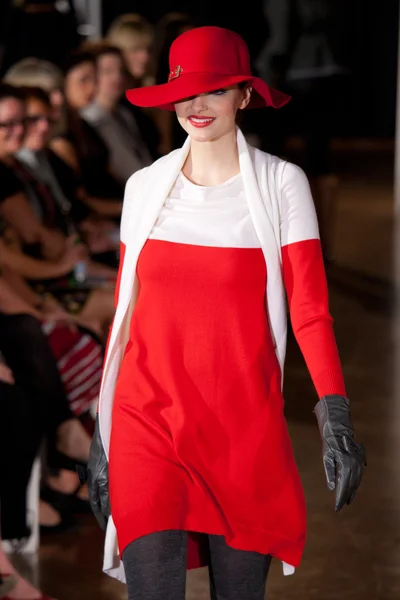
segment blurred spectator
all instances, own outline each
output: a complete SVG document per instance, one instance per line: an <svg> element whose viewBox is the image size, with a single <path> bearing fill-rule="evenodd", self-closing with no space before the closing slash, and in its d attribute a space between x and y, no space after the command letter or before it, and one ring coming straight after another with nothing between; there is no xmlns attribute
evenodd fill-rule
<svg viewBox="0 0 400 600"><path fill-rule="evenodd" d="M53 111L52 115L52 119L58 123L62 117L62 109L64 105L63 86L63 75L60 69L55 65L48 61L32 57L28 57L12 65L5 74L3 81L17 87L37 87L42 89L49 94L50 99Z"/></svg>
<svg viewBox="0 0 400 600"><path fill-rule="evenodd" d="M61 140L60 134L68 131L67 120L67 113L64 97L64 77L60 69L52 63L34 58L27 58L12 66L7 72L4 81L17 87L32 88L40 88L49 94L52 109L51 118L54 124L51 130L51 138L55 135L58 139L52 142L61 154L61 158L54 152L47 149L47 157L52 164L52 169L56 171L56 176L60 183L62 195L70 200L75 197L80 199L84 205L99 213L118 217L120 213L120 207L117 202L94 198L90 198L84 186L80 173L80 167L78 157L74 147L65 140ZM115 247L116 230L107 226L107 234L111 236ZM60 188L56 192L53 187L55 198L60 197ZM114 264L108 255L104 257L109 264ZM72 202L72 209L76 208L77 202ZM45 160L42 154L41 159Z"/></svg>
<svg viewBox="0 0 400 600"><path fill-rule="evenodd" d="M63 472L67 469L74 469L77 462L86 463L89 453L90 437L72 411L50 346L42 329L42 322L50 322L52 317L41 312L17 293L9 282L7 269L0 278L0 351L12 373L12 379L8 386L2 386L1 425L0 445L1 449L1 473L0 488L2 537L6 539L19 540L29 535L26 520L26 490L33 461L39 451L42 441L46 439L47 450L43 464L43 489L47 489L50 484L57 490L65 492L64 510L59 506L51 507L52 503L42 502L40 508L40 520L42 532L66 529L71 523L67 508L76 508L79 502L70 488L71 476ZM15 461L12 469L7 463L6 455L11 452ZM78 490L77 475L72 473L73 492ZM98 385L100 374L96 374ZM88 382L85 378L80 385Z"/></svg>
<svg viewBox="0 0 400 600"><path fill-rule="evenodd" d="M120 16L112 22L106 34L105 41L112 45L117 47L122 51L125 62L130 78L128 81L128 87L138 87L154 83L154 75L150 70L150 62L154 41L154 28L143 16L133 13L129 13Z"/></svg>
<svg viewBox="0 0 400 600"><path fill-rule="evenodd" d="M87 200L93 209L100 214L108 216L119 217L121 213L123 192L123 188L109 172L110 154L108 148L94 128L81 117L80 112L93 101L96 93L96 69L95 60L90 52L78 50L67 56L63 65L64 78L65 112L65 121L62 128L53 138L50 144L51 149L76 171L82 179L83 186L88 195Z"/></svg>
<svg viewBox="0 0 400 600"><path fill-rule="evenodd" d="M129 89L155 83L154 64L152 60L155 32L154 27L143 16L133 13L128 13L120 16L112 22L106 35L105 41L118 48L122 51L127 70L126 87ZM128 109L133 116L142 136L146 143L153 159L159 158L161 153L160 148L161 135L154 119L154 110L137 107L133 105L123 96L121 100L121 105Z"/></svg>
<svg viewBox="0 0 400 600"><path fill-rule="evenodd" d="M35 193L44 215L48 210L54 213L55 204L51 196L31 180L21 180L14 155L20 150L24 138L25 112L24 97L21 92L4 83L0 88L0 175L2 183L0 190L0 207L2 219L6 222L11 233L6 246L3 250L4 260L22 276L48 288L51 282L68 312L78 313L77 319L81 324L86 325L102 337L106 333L114 312L112 291L104 289L76 288L72 275L78 263L84 260L89 272L115 278L115 271L100 265L96 266L87 258L87 251L82 244L76 246L76 235L68 239L59 227L49 228L42 223L30 204L26 195L26 188L30 187L32 193ZM7 230L2 237L7 241Z"/></svg>
<svg viewBox="0 0 400 600"><path fill-rule="evenodd" d="M18 166L24 165L25 169L21 176L31 180L32 184L26 188L32 205L35 209L40 219L44 219L49 227L59 227L65 235L80 235L87 245L91 254L96 260L117 267L116 251L119 243L119 231L116 225L97 216L84 201L86 197L82 191L79 178L72 168L47 147L53 121L50 100L46 93L41 88L22 88L25 97L26 107L26 127L23 146L16 154ZM34 190L40 185L46 187L51 196L44 209L41 206L40 198L46 191Z"/></svg>
<svg viewBox="0 0 400 600"><path fill-rule="evenodd" d="M81 114L86 121L92 125L109 149L109 169L114 178L123 186L134 172L152 163L152 157L131 112L119 103L126 88L125 67L121 51L118 48L100 43L90 47L96 61L97 71L97 87L94 102L81 110Z"/></svg>

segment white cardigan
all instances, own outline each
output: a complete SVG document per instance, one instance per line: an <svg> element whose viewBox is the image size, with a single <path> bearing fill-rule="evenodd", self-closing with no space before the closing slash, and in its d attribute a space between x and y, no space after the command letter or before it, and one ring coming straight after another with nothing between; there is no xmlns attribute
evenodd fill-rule
<svg viewBox="0 0 400 600"><path fill-rule="evenodd" d="M267 311L276 352L283 375L286 347L287 320L285 290L282 278L281 257L281 246L319 237L317 219L308 181L303 171L296 166L248 145L241 131L237 128L237 139L240 167L250 212L264 255L268 271L266 297ZM119 299L110 335L108 348L104 366L99 405L100 433L105 451L108 457L114 392L124 351L129 338L129 324L138 294L138 284L136 269L138 257L158 217L160 211L187 157L190 147L189 137L182 148L172 152L131 176L126 185L121 225L121 241L127 246L120 281ZM123 565L119 558L116 530L111 516L107 526L103 570L108 574L125 582Z"/></svg>

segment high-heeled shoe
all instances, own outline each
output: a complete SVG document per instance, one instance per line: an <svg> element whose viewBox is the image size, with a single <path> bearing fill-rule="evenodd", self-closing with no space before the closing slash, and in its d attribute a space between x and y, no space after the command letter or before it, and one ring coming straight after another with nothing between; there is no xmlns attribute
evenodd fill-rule
<svg viewBox="0 0 400 600"><path fill-rule="evenodd" d="M52 471L52 469L56 470L63 469L71 471L76 472L77 465L85 467L87 466L87 462L72 458L56 449L51 451L51 457L49 454L48 461L48 466Z"/></svg>
<svg viewBox="0 0 400 600"><path fill-rule="evenodd" d="M44 484L41 489L40 496L43 501L51 505L55 510L63 515L86 514L90 514L91 512L89 501L76 496L82 486L80 484L75 491L71 493L64 493L53 489L47 485Z"/></svg>

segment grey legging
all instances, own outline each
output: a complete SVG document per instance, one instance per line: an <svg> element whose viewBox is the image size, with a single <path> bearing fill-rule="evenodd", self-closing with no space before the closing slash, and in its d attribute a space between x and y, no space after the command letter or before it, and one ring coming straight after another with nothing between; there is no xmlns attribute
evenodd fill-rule
<svg viewBox="0 0 400 600"><path fill-rule="evenodd" d="M186 583L186 561L188 536L187 532L173 530L153 533L137 539L128 545L124 551L122 557L126 574L129 600L184 600ZM243 551L230 548L222 536L209 535L210 563L210 577L211 600L264 600L266 583L271 557L254 552Z"/></svg>

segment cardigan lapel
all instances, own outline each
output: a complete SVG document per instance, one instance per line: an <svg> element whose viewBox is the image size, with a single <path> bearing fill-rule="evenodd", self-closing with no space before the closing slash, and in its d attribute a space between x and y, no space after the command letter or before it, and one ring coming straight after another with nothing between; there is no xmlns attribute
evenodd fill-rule
<svg viewBox="0 0 400 600"><path fill-rule="evenodd" d="M258 181L255 166L251 157L248 144L239 128L237 134L240 167L243 178L245 193L254 227L261 244L267 268L267 297L266 308L272 337L277 351L280 364L283 370L284 351L281 346L280 340L282 319L281 310L285 305L284 287L282 283L280 250L278 246L277 233L274 229L272 212L272 198L267 194L262 195ZM269 189L265 185L263 189Z"/></svg>
<svg viewBox="0 0 400 600"><path fill-rule="evenodd" d="M134 290L139 286L136 277L136 268L139 255L157 219L163 205L185 161L189 151L190 141L189 136L182 148L154 163L148 168L145 174L143 186L139 182L138 198L131 200L133 203L128 225L128 237L120 286L119 300L113 323L109 344L109 348L104 367L103 382L105 379L118 335L132 299Z"/></svg>

